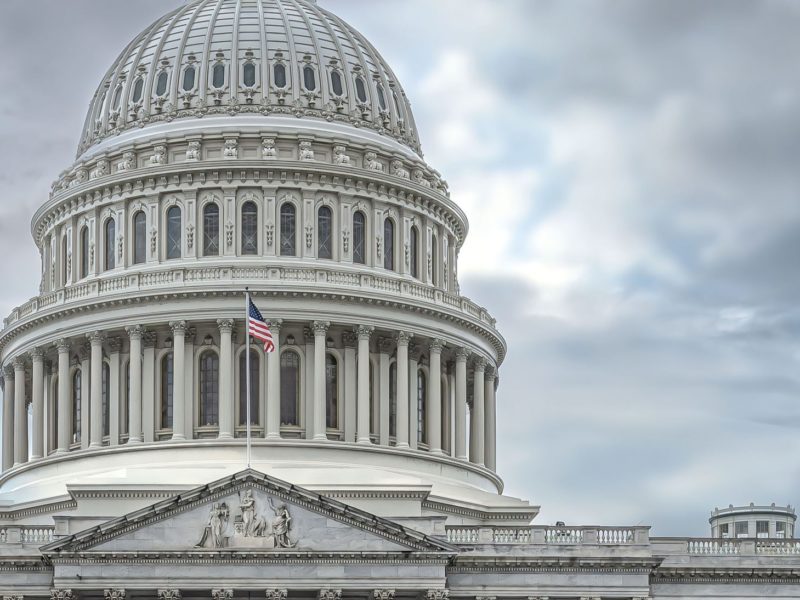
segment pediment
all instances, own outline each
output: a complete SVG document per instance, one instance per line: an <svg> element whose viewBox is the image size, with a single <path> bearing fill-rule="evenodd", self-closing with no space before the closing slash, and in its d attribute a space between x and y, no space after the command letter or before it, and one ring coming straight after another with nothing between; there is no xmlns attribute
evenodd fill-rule
<svg viewBox="0 0 800 600"><path fill-rule="evenodd" d="M237 552L300 553L403 553L412 552L453 554L456 550L449 545L387 520L255 471L248 470L209 484L57 541L42 548L45 554L53 557L85 552L118 554L135 553Z"/></svg>

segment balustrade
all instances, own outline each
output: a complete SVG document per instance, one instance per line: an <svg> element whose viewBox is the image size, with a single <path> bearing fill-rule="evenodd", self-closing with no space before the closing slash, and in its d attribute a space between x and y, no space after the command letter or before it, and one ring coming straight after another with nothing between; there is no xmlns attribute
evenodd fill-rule
<svg viewBox="0 0 800 600"><path fill-rule="evenodd" d="M500 527L458 526L446 528L447 540L452 543L461 544L475 544L479 543L549 545L557 546L584 545L612 546L617 545L645 545L649 543L648 527L618 527L602 528L582 526L546 526Z"/></svg>

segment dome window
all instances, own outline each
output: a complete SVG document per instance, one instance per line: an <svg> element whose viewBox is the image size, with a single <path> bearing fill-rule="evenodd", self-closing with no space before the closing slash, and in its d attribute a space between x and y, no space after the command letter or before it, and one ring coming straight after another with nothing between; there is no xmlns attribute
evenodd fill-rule
<svg viewBox="0 0 800 600"><path fill-rule="evenodd" d="M192 66L188 66L184 72L183 83L183 90L187 92L191 91L195 87L195 83L196 69Z"/></svg>
<svg viewBox="0 0 800 600"><path fill-rule="evenodd" d="M337 96L343 96L343 86L341 74L337 71L331 71L331 81L332 89L333 93Z"/></svg>
<svg viewBox="0 0 800 600"><path fill-rule="evenodd" d="M142 77L138 77L135 82L132 100L135 105L140 102L142 98L143 92L144 81Z"/></svg>
<svg viewBox="0 0 800 600"><path fill-rule="evenodd" d="M167 211L167 259L177 259L181 258L182 252L182 234L181 230L182 226L181 208L174 206Z"/></svg>
<svg viewBox="0 0 800 600"><path fill-rule="evenodd" d="M357 211L353 217L353 262L359 264L366 264L366 245L365 241L366 237L366 218L363 212Z"/></svg>
<svg viewBox="0 0 800 600"><path fill-rule="evenodd" d="M220 251L220 236L219 231L220 213L219 206L213 203L205 205L203 212L203 256L218 256Z"/></svg>
<svg viewBox="0 0 800 600"><path fill-rule="evenodd" d="M306 65L303 70L304 85L307 91L316 91L316 76L313 67Z"/></svg>
<svg viewBox="0 0 800 600"><path fill-rule="evenodd" d="M279 88L285 88L287 84L286 69L284 65L279 63L274 66L273 73L275 86Z"/></svg>
<svg viewBox="0 0 800 600"><path fill-rule="evenodd" d="M162 71L159 75L157 80L156 91L156 96L163 96L166 92L168 83L169 75L167 71Z"/></svg>
<svg viewBox="0 0 800 600"><path fill-rule="evenodd" d="M250 62L244 64L243 69L243 82L246 87L254 87L256 83L256 67L254 63Z"/></svg>
<svg viewBox="0 0 800 600"><path fill-rule="evenodd" d="M118 110L120 106L121 99L122 93L122 85L118 85L115 91L113 102L113 109Z"/></svg>
<svg viewBox="0 0 800 600"><path fill-rule="evenodd" d="M380 83L377 87L377 93L379 105L381 111L386 111L387 107L385 95L383 87Z"/></svg>
<svg viewBox="0 0 800 600"><path fill-rule="evenodd" d="M331 209L326 206L321 206L318 212L318 258L323 259L332 259L332 231L333 217Z"/></svg>
<svg viewBox="0 0 800 600"><path fill-rule="evenodd" d="M361 76L357 76L355 81L356 85L356 91L359 102L363 103L367 103L367 95L366 88L364 80Z"/></svg>
<svg viewBox="0 0 800 600"><path fill-rule="evenodd" d="M296 256L296 210L293 204L287 202L282 205L280 213L280 256Z"/></svg>
<svg viewBox="0 0 800 600"><path fill-rule="evenodd" d="M217 63L213 69L212 83L213 87L219 89L224 87L225 83L225 65L221 63Z"/></svg>
<svg viewBox="0 0 800 600"><path fill-rule="evenodd" d="M396 92L392 91L393 99L393 100L395 108L398 118L403 118L403 114L400 108L400 104Z"/></svg>

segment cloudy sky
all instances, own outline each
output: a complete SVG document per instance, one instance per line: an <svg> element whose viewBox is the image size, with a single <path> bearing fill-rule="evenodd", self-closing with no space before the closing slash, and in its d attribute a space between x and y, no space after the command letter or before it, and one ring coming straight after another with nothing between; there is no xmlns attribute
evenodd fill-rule
<svg viewBox="0 0 800 600"><path fill-rule="evenodd" d="M542 505L541 523L652 524L657 535L705 535L709 509L731 503L800 503L800 96L796 58L800 55L800 3L795 1L592 0L319 0L368 36L394 67L413 102L427 159L448 178L454 199L465 209L473 225L461 258L462 291L494 312L510 346L499 393L499 466L510 493ZM38 257L28 233L31 214L46 199L51 181L71 163L89 99L104 72L126 41L181 0L2 0L0 8L0 256L0 312L6 314L37 290Z"/></svg>

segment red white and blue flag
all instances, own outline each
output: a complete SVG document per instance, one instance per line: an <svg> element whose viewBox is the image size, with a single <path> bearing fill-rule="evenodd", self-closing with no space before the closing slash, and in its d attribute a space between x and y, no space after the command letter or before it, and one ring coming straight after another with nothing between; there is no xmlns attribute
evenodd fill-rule
<svg viewBox="0 0 800 600"><path fill-rule="evenodd" d="M275 347L273 338L268 325L259 311L248 295L248 331L251 336L264 342L264 348L265 352L275 352Z"/></svg>

